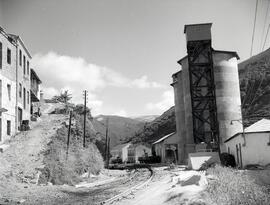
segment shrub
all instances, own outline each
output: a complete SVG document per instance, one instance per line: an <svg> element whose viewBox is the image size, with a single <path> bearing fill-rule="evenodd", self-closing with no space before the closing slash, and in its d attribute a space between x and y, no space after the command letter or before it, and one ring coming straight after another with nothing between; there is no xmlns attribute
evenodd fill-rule
<svg viewBox="0 0 270 205"><path fill-rule="evenodd" d="M231 154L225 153L221 153L220 156L221 163L223 166L230 167L236 167L236 162L234 156Z"/></svg>
<svg viewBox="0 0 270 205"><path fill-rule="evenodd" d="M67 128L63 127L57 131L57 133L53 139L48 145L48 150L44 153L45 157L44 161L45 167L41 172L42 172L40 179L41 179L41 183L50 182L54 184L70 184L72 185L78 183L81 179L80 177L83 173L88 172L95 174L99 173L103 166L103 160L101 154L93 143L88 143L87 147L85 148L82 147L82 137L76 136L71 138L71 143L69 149L68 158L66 152L66 148Z"/></svg>
<svg viewBox="0 0 270 205"><path fill-rule="evenodd" d="M270 203L270 197L266 187L260 186L255 183L256 182L243 172L241 172L235 169L224 167L217 165L215 167L207 170L207 173L216 176L216 179L210 181L206 189L206 191L209 196L210 200L209 204L230 205L240 204L269 205Z"/></svg>

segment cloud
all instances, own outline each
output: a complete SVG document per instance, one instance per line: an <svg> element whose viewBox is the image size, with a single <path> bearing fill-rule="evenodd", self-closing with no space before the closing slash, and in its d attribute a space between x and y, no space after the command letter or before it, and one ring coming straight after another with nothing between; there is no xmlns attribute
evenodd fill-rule
<svg viewBox="0 0 270 205"><path fill-rule="evenodd" d="M148 77L144 75L144 76L141 77L141 78L133 80L131 83L131 86L134 86L140 88L160 88L165 87L164 85L154 82L152 82L148 81Z"/></svg>
<svg viewBox="0 0 270 205"><path fill-rule="evenodd" d="M168 91L163 92L161 101L155 103L151 103L153 102L147 104L146 107L149 110L154 111L152 110L160 111L164 112L165 111L174 105L174 94L172 90L166 90Z"/></svg>
<svg viewBox="0 0 270 205"><path fill-rule="evenodd" d="M58 94L64 90L69 90L72 94L72 102L77 103L83 103L83 90L88 90L88 105L98 112L101 111L101 108L105 103L99 99L97 93L101 90L108 86L132 88L142 89L151 88L160 88L164 86L156 82L149 81L147 76L145 75L139 78L131 79L112 69L89 63L80 57L75 57L60 55L54 52L50 52L44 55L40 54L34 55L32 61L32 67L36 70L42 81L42 88L44 92L44 97L49 98ZM123 111L122 114L126 114Z"/></svg>

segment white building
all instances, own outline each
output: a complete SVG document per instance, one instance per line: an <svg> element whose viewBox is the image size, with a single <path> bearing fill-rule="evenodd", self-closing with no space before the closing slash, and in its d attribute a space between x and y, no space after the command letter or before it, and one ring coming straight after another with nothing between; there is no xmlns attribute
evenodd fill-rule
<svg viewBox="0 0 270 205"><path fill-rule="evenodd" d="M139 163L139 158L141 157L152 156L152 151L150 146L145 144L133 144L128 147L128 162L133 163Z"/></svg>
<svg viewBox="0 0 270 205"><path fill-rule="evenodd" d="M263 119L259 121L246 128L243 133L238 133L234 135L225 141L228 153L234 155L237 164L241 167L245 167L246 165L253 164L266 165L270 163L270 120L266 119Z"/></svg>
<svg viewBox="0 0 270 205"><path fill-rule="evenodd" d="M121 144L114 147L110 150L110 152L112 156L111 160L112 159L114 159L121 158L123 163L127 162L128 156L128 147L132 144L130 143L124 143L126 144Z"/></svg>
<svg viewBox="0 0 270 205"><path fill-rule="evenodd" d="M7 140L13 135L20 130L21 125L23 121L28 122L30 119L30 64L31 56L25 45L20 37L12 34L6 33L0 26L0 144Z"/></svg>
<svg viewBox="0 0 270 205"><path fill-rule="evenodd" d="M153 144L154 150L156 154L156 155L161 157L161 162L164 163L170 163L172 162L177 163L178 161L179 140L179 139L178 135L174 132L174 133L169 134L161 138L155 142Z"/></svg>

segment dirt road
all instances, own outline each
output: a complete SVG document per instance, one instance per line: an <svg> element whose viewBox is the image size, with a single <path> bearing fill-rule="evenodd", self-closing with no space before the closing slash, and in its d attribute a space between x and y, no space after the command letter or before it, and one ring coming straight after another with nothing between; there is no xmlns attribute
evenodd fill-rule
<svg viewBox="0 0 270 205"><path fill-rule="evenodd" d="M203 198L201 193L204 189L206 184L204 173L200 172L192 171L182 171L178 169L173 170L169 170L164 167L154 169L155 175L152 182L146 187L139 190L118 202L115 202L115 205L146 205L144 204L151 205L185 204L194 203L203 203Z"/></svg>

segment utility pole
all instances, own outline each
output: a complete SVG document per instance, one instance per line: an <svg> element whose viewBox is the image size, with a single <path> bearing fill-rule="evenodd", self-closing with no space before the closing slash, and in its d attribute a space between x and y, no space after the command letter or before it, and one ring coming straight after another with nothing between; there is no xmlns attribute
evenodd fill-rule
<svg viewBox="0 0 270 205"><path fill-rule="evenodd" d="M70 113L69 124L68 133L67 144L66 159L68 158L68 153L70 141L71 126L72 112L71 110Z"/></svg>
<svg viewBox="0 0 270 205"><path fill-rule="evenodd" d="M106 167L109 168L109 164L110 154L110 137L108 137L108 141L107 150L107 159L106 164L107 162Z"/></svg>
<svg viewBox="0 0 270 205"><path fill-rule="evenodd" d="M105 137L106 135L105 142L105 168L108 168L108 152L109 148L108 143L108 131L109 119L107 116L106 121L106 133Z"/></svg>
<svg viewBox="0 0 270 205"><path fill-rule="evenodd" d="M86 145L86 108L87 96L87 92L85 89L84 94L84 118L83 133L83 147L87 146Z"/></svg>

